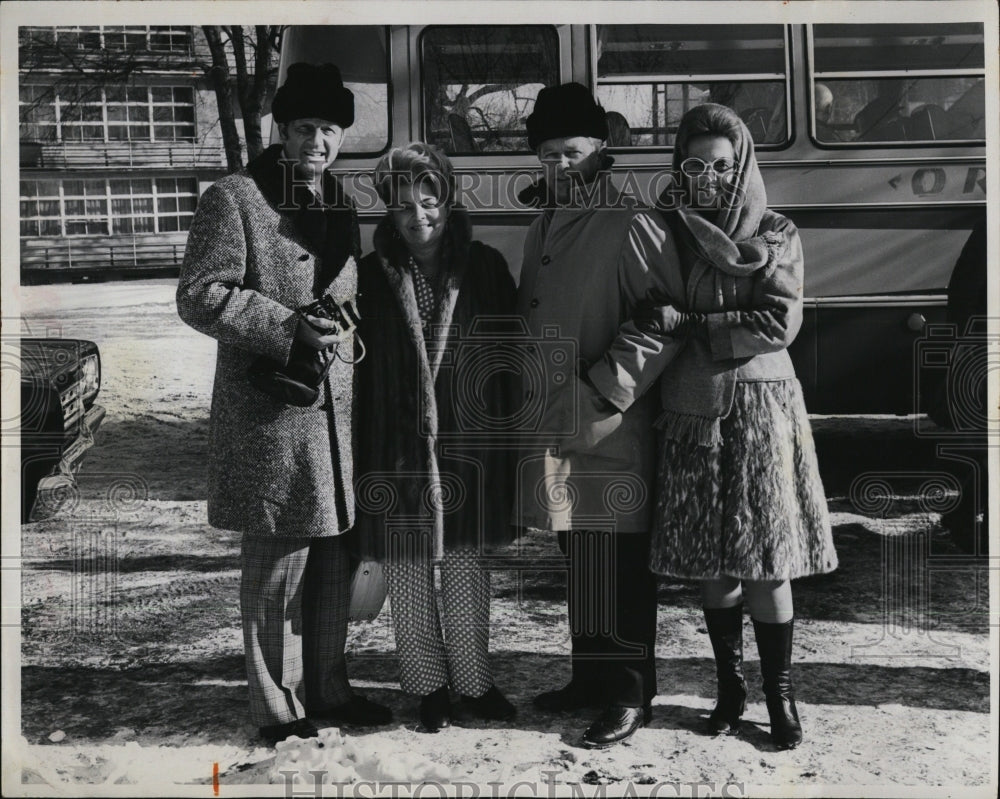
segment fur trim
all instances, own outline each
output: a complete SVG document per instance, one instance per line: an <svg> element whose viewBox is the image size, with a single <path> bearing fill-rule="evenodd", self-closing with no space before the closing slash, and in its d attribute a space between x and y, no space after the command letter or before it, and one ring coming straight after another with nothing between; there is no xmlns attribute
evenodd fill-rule
<svg viewBox="0 0 1000 799"><path fill-rule="evenodd" d="M440 486L440 468L436 450L439 414L435 385L449 339L454 334L452 322L461 285L468 269L471 226L467 213L463 209L453 208L447 221L442 262L446 267L431 330L431 341L426 340L412 279L407 276L406 267L410 256L403 240L397 233L392 217L388 214L378 223L373 241L382 270L404 314L408 333L414 345L418 362L421 417L426 435L425 441L429 483ZM434 503L434 533L437 540L443 539L444 521L440 503Z"/></svg>

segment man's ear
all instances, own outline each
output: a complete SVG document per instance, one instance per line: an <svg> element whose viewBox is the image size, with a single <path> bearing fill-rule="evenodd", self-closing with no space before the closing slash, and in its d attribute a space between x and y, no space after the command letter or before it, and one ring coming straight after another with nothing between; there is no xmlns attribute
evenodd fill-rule
<svg viewBox="0 0 1000 799"><path fill-rule="evenodd" d="M282 142L287 141L288 137L288 123L278 123L277 126L279 136Z"/></svg>

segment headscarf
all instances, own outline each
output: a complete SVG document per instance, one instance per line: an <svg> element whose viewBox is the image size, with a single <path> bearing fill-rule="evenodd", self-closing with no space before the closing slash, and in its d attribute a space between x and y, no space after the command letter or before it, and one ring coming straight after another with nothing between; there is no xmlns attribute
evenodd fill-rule
<svg viewBox="0 0 1000 799"><path fill-rule="evenodd" d="M735 169L730 178L721 182L722 201L713 224L691 208L681 206L679 214L700 255L724 273L734 276L745 276L773 263L786 244L784 235L774 232L756 233L767 206L766 192L755 155L752 137L746 125L731 108L707 102L689 110L682 118L676 134L673 161L674 174L680 175L680 165L688 157L687 146L690 140L701 135L719 135L730 140L734 149Z"/></svg>

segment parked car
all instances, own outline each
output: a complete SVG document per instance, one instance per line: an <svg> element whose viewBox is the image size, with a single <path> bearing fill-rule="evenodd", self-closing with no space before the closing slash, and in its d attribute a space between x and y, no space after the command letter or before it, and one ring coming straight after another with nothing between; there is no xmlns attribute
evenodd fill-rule
<svg viewBox="0 0 1000 799"><path fill-rule="evenodd" d="M101 384L101 361L98 346L89 340L25 338L20 340L21 415L20 419L21 471L22 477L21 522L36 521L54 513L76 489L75 475L105 416L105 409L96 403Z"/></svg>

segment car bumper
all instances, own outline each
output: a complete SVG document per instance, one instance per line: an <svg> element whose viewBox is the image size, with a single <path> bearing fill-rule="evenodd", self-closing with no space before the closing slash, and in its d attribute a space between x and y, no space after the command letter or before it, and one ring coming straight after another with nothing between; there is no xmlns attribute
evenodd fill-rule
<svg viewBox="0 0 1000 799"><path fill-rule="evenodd" d="M84 454L94 443L94 436L105 418L106 412L102 406L94 405L86 412L76 438L64 451L56 467L51 474L41 479L38 483L35 501L30 514L30 522L41 521L54 515L77 493L75 473L79 470Z"/></svg>
<svg viewBox="0 0 1000 799"><path fill-rule="evenodd" d="M99 405L93 405L85 414L78 436L65 450L60 460L59 471L66 473L73 473L78 470L83 457L86 452L94 443L94 437L106 415L105 409Z"/></svg>

